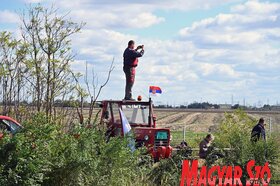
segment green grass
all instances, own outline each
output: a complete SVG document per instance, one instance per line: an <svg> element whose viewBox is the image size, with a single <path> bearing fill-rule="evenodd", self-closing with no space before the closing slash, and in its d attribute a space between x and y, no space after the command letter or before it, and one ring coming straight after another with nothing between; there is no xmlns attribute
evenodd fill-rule
<svg viewBox="0 0 280 186"><path fill-rule="evenodd" d="M199 146L200 141L208 134L204 132L198 132L186 131L185 136L186 137L185 140L188 144L190 147L194 148L198 148ZM171 131L172 138L171 145L171 146L175 147L180 144L183 140L184 139L183 135L183 131Z"/></svg>

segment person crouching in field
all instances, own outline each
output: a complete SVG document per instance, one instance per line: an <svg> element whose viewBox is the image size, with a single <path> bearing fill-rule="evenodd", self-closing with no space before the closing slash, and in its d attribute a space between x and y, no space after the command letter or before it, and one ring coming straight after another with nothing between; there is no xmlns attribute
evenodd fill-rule
<svg viewBox="0 0 280 186"><path fill-rule="evenodd" d="M225 156L218 148L214 148L211 144L213 142L214 138L215 137L211 134L209 134L205 137L206 138L202 140L199 145L199 157L202 159L207 159L205 160L211 164L211 162L213 163L217 160L224 157Z"/></svg>
<svg viewBox="0 0 280 186"><path fill-rule="evenodd" d="M255 126L254 127L252 130L251 135L251 141L256 142L261 139L266 140L266 136L265 125L264 118L260 118L258 124Z"/></svg>
<svg viewBox="0 0 280 186"><path fill-rule="evenodd" d="M211 144L212 140L213 142L214 136L211 134L209 134L200 142L199 147L199 157L202 159L206 159L206 158L209 153L209 148Z"/></svg>

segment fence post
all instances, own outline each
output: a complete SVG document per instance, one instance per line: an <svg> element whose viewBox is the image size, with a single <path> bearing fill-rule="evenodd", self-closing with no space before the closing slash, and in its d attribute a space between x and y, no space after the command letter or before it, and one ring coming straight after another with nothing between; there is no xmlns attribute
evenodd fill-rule
<svg viewBox="0 0 280 186"><path fill-rule="evenodd" d="M183 139L185 142L185 136L186 138L185 134L186 130L186 126L184 126L183 131Z"/></svg>
<svg viewBox="0 0 280 186"><path fill-rule="evenodd" d="M272 126L271 117L269 119L269 126L270 138L271 136L272 130Z"/></svg>

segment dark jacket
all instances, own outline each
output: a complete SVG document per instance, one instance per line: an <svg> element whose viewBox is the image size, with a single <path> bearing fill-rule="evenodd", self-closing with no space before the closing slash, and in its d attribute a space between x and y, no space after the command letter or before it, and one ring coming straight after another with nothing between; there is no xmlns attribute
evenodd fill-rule
<svg viewBox="0 0 280 186"><path fill-rule="evenodd" d="M206 139L205 139L201 141L199 145L199 157L203 159L205 159L207 157L208 153L208 149L210 145L209 141Z"/></svg>
<svg viewBox="0 0 280 186"><path fill-rule="evenodd" d="M251 136L251 140L254 141L258 141L261 137L261 139L266 140L266 134L264 126L260 125L262 124L258 124L252 129Z"/></svg>
<svg viewBox="0 0 280 186"><path fill-rule="evenodd" d="M126 48L123 54L124 62L124 67L136 67L137 65L137 61L134 60L137 60L138 57L142 57L144 53L144 50L142 50L139 52L133 49L127 48Z"/></svg>

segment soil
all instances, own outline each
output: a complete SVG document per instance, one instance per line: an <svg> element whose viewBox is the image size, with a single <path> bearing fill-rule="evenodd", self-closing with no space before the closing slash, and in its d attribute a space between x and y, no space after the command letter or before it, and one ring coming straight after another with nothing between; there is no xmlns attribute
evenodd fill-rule
<svg viewBox="0 0 280 186"><path fill-rule="evenodd" d="M182 130L185 126L187 130L197 132L210 132L216 129L221 122L222 122L224 118L224 114L222 113L218 113L196 112L182 112L178 111L174 112L169 112L171 111L166 112L161 110L162 111L156 111L157 119L157 127L170 128L171 130L175 130L177 131ZM248 114L250 117L258 119L258 118L263 117L266 119L267 124L269 124L269 119L271 118L272 127L272 131L280 132L280 114L262 114L264 115L256 114Z"/></svg>

